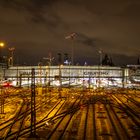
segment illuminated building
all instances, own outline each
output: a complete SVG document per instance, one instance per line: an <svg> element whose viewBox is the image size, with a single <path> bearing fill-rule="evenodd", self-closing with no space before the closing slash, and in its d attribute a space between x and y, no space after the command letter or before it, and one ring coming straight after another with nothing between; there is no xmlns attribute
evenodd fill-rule
<svg viewBox="0 0 140 140"><path fill-rule="evenodd" d="M140 73L139 69L135 70L135 72L132 68L128 67L124 68L119 67L101 66L65 66L67 65L59 67L60 66L50 66L49 68L45 66L42 66L41 69L37 66L24 66L10 67L10 68L3 71L3 79L7 79L12 81L14 86L23 86L30 85L31 81L31 69L35 67L35 75L36 81L35 79L36 85L37 85L46 86L44 85L57 86L55 87L60 86L61 83L63 85L61 86L70 87L68 86L75 87L84 87L88 88L109 87L126 87L135 86L138 84L136 83L140 81ZM60 80L61 78L61 82L60 84ZM130 77L131 74L131 79Z"/></svg>

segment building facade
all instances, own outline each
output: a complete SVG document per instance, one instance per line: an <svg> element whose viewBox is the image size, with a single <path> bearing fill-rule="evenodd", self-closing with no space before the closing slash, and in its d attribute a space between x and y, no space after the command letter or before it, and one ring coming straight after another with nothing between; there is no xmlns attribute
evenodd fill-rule
<svg viewBox="0 0 140 140"><path fill-rule="evenodd" d="M67 66L61 65L59 66L21 66L11 67L7 69L3 69L1 73L3 81L4 80L8 80L12 81L13 85L16 86L22 86L29 85L31 84L32 70L33 69L35 69L35 81L36 85L45 86L45 85L56 86L63 86L70 87L68 86L78 87L82 86L91 88L104 87L116 87L114 86L121 87L127 87L133 85L137 85L139 81L140 73L139 69L135 70L129 67L123 68L119 67L101 66Z"/></svg>

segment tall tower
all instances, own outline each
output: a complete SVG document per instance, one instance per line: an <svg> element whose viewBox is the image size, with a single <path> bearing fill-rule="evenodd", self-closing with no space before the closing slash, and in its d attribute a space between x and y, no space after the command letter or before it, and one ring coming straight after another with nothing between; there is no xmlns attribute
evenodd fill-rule
<svg viewBox="0 0 140 140"><path fill-rule="evenodd" d="M8 47L9 52L8 65L9 66L13 66L14 64L14 54L15 48L13 47L9 48Z"/></svg>

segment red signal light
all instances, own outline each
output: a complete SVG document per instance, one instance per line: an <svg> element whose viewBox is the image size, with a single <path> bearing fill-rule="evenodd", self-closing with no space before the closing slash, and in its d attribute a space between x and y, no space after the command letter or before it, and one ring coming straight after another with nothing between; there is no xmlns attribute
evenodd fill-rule
<svg viewBox="0 0 140 140"><path fill-rule="evenodd" d="M12 85L12 84L8 82L4 82L6 83L3 83L3 87L11 87Z"/></svg>

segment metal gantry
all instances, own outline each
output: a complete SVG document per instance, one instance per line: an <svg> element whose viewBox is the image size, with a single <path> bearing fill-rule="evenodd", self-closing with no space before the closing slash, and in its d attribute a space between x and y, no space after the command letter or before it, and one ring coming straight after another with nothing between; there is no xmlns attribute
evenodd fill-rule
<svg viewBox="0 0 140 140"><path fill-rule="evenodd" d="M0 114L4 114L4 100L5 102L4 96L2 92L2 86L0 89L1 94L0 92L1 96L0 97L0 106L1 106L0 110Z"/></svg>
<svg viewBox="0 0 140 140"><path fill-rule="evenodd" d="M35 85L35 70L33 67L31 73L32 74L31 77L31 135L29 136L34 137L38 136L36 134L36 113L35 104L36 104L35 100L36 96Z"/></svg>

